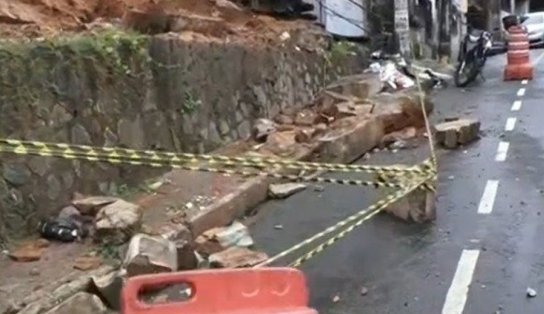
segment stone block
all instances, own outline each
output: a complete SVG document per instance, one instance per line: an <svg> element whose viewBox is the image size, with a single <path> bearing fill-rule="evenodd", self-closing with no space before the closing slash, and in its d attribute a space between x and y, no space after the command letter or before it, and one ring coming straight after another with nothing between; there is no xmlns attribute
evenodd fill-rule
<svg viewBox="0 0 544 314"><path fill-rule="evenodd" d="M392 214L392 215L408 222L425 223L436 219L436 212L435 193L422 189L417 189L396 202L385 209L385 212Z"/></svg>
<svg viewBox="0 0 544 314"><path fill-rule="evenodd" d="M306 189L307 185L302 183L286 183L284 184L271 184L269 187L269 195L273 198L277 198L279 199L286 198L296 193L305 189Z"/></svg>
<svg viewBox="0 0 544 314"><path fill-rule="evenodd" d="M102 208L96 215L95 226L96 231L94 235L94 241L101 243L122 244L126 242L135 234L139 231L142 221L142 214L141 207L135 204L130 203L123 200L119 200Z"/></svg>
<svg viewBox="0 0 544 314"><path fill-rule="evenodd" d="M350 123L337 130L333 124L333 128L335 132L330 132L326 136L322 136L319 140L321 143L319 154L321 159L329 162L348 163L354 161L367 152L378 145L381 141L384 135L384 130L382 121L375 118L362 120L358 117L342 119L342 123Z"/></svg>
<svg viewBox="0 0 544 314"><path fill-rule="evenodd" d="M131 238L123 264L128 276L133 276L147 274L176 271L178 269L177 250L174 243L161 237L155 237L143 234L136 234Z"/></svg>
<svg viewBox="0 0 544 314"><path fill-rule="evenodd" d="M480 121L475 119L465 118L452 121L441 123L435 126L436 131L435 136L436 142L447 148L453 149L460 145L465 145L477 139L481 125Z"/></svg>
<svg viewBox="0 0 544 314"><path fill-rule="evenodd" d="M334 84L327 87L327 91L332 91L340 94L353 96L359 98L365 99L373 96L379 93L383 88L383 84L380 80L378 75L373 73L367 73L363 74L355 75L343 77Z"/></svg>
<svg viewBox="0 0 544 314"><path fill-rule="evenodd" d="M209 258L210 266L214 268L231 268L250 267L258 264L265 261L268 257L265 253L251 250L246 248L236 247L232 247L223 251L213 254Z"/></svg>

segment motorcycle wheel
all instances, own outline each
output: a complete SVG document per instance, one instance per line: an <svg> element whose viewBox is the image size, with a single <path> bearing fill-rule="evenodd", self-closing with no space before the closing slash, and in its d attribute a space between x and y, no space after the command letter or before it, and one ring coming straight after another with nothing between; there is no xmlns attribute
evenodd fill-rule
<svg viewBox="0 0 544 314"><path fill-rule="evenodd" d="M454 75L454 81L457 87L465 87L473 81L475 80L478 74L479 70L478 66L473 62L468 63L464 60L459 63Z"/></svg>

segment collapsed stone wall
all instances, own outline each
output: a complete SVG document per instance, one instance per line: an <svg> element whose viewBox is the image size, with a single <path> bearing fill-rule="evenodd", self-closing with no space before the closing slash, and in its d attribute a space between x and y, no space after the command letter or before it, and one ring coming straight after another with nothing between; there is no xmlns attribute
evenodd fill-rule
<svg viewBox="0 0 544 314"><path fill-rule="evenodd" d="M0 44L0 137L71 143L190 152L208 152L228 142L248 136L253 122L258 117L271 117L288 107L307 105L324 83L342 72L357 70L349 60L353 54L332 55L326 51L327 42L310 49L293 40L278 46L255 46L215 41L184 40L177 35L165 34L151 38L131 34L112 32L103 34L86 35L27 43L8 42ZM128 184L156 175L162 170L154 170L29 156L0 155L0 243L9 237L17 237L34 230L39 219L57 212L71 197L74 192L87 193L119 194L126 192Z"/></svg>

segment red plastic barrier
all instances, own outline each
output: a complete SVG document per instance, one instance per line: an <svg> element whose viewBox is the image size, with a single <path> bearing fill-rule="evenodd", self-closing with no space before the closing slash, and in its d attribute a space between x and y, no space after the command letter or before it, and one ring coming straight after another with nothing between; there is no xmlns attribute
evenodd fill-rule
<svg viewBox="0 0 544 314"><path fill-rule="evenodd" d="M284 268L250 268L246 269L234 269L208 270L158 274L141 276L130 278L123 287L121 303L121 314L220 314L318 314L318 312L308 307L308 293L306 287L304 275L296 269ZM145 303L139 299L138 294L141 289L179 283L184 283L190 285L192 292L191 297L186 301L170 303L150 304Z"/></svg>

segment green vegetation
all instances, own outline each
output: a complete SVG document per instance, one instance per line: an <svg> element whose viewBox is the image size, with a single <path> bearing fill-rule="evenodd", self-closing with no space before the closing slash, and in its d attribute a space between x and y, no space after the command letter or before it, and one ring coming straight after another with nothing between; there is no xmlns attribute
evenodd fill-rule
<svg viewBox="0 0 544 314"><path fill-rule="evenodd" d="M102 83L117 84L127 78L140 79L150 73L149 69L152 61L148 53L148 38L138 34L115 31L107 31L102 33L74 35L70 37L57 37L39 40L25 41L16 41L8 40L0 41L0 101L21 104L31 104L38 100L42 101L51 97L61 101L68 97L66 88L60 88L60 84L70 84L70 80L76 77L84 77L91 82L98 88Z"/></svg>

